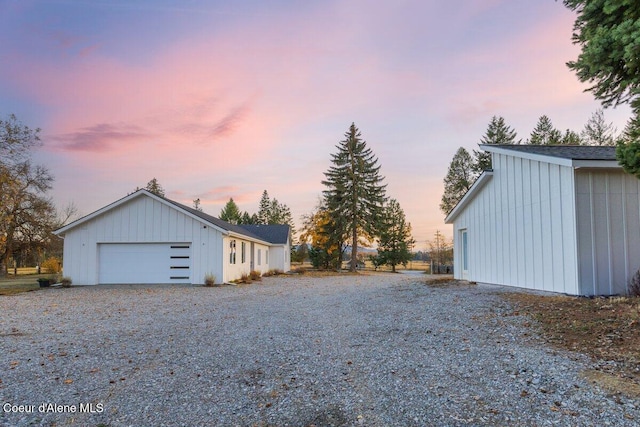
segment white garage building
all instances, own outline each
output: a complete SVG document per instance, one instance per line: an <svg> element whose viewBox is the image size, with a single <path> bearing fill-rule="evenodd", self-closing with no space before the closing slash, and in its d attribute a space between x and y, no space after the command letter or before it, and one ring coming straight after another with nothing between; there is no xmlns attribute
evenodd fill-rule
<svg viewBox="0 0 640 427"><path fill-rule="evenodd" d="M116 284L162 284L173 283L202 284L206 274L214 274L218 283L237 279L253 270L263 273L273 269L290 271L290 234L288 225L272 225L248 226L234 225L168 199L160 197L145 190L139 190L56 231L56 235L64 238L63 271L77 285Z"/></svg>
<svg viewBox="0 0 640 427"><path fill-rule="evenodd" d="M626 294L629 280L640 267L640 180L624 172L616 160L614 147L506 145L481 145L482 149L491 153L493 170L484 172L444 221L453 225L454 241L454 272L457 279L558 292L574 295L605 295Z"/></svg>

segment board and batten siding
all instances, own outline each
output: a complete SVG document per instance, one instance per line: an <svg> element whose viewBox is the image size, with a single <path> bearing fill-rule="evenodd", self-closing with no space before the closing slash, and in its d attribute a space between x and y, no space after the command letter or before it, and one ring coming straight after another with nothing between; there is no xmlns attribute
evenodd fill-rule
<svg viewBox="0 0 640 427"><path fill-rule="evenodd" d="M468 280L479 282L505 285L573 294L578 293L578 281L573 168L507 155L492 153L493 176L454 220L454 245L456 252L454 259L455 278L462 278L462 255L461 232L466 229L468 242Z"/></svg>
<svg viewBox="0 0 640 427"><path fill-rule="evenodd" d="M93 285L98 283L98 243L189 243L191 247L191 283L202 283L206 273L212 273L221 279L223 271L221 252L223 237L220 231L204 225L199 221L165 204L150 197L137 197L92 219L85 224L68 231L65 235L63 266L65 275L71 277L76 284Z"/></svg>
<svg viewBox="0 0 640 427"><path fill-rule="evenodd" d="M224 276L221 276L226 283L238 279L244 274L248 275L253 270L257 271L263 274L269 270L269 266L265 261L265 257L270 252L270 247L266 245L246 240L236 236L232 236L223 238L224 256ZM231 255L232 249L231 242L235 242L235 264L231 260ZM245 243L245 258L244 263L242 260L242 243ZM258 264L258 251L260 251L260 264Z"/></svg>
<svg viewBox="0 0 640 427"><path fill-rule="evenodd" d="M576 170L576 194L578 243L580 284L580 295L603 295L626 294L628 281L640 267L640 180L619 170L593 170Z"/></svg>

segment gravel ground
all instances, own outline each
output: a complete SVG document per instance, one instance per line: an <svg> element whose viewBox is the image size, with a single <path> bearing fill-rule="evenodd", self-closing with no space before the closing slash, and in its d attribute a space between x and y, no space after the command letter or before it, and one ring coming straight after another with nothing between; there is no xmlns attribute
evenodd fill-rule
<svg viewBox="0 0 640 427"><path fill-rule="evenodd" d="M73 287L0 298L0 425L144 426L203 425L230 426L425 426L508 425L631 426L640 423L640 404L633 400L605 394L580 376L592 363L583 355L554 350L538 340L525 323L531 320L514 314L498 293L511 291L500 287L470 286L431 287L417 283L419 276L374 274L355 276L266 278L261 283L236 287L142 286ZM24 404L32 413L11 412Z"/></svg>

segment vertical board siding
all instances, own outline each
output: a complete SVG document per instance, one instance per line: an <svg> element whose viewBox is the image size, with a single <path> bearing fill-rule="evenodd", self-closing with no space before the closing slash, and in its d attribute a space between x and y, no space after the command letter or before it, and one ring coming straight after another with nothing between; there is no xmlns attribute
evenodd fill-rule
<svg viewBox="0 0 640 427"><path fill-rule="evenodd" d="M577 257L575 221L573 170L569 167L493 153L493 176L454 221L454 239L456 250L454 265L456 278L462 278L460 230L467 229L469 243L469 280L474 281L576 294L578 290L578 272L575 266Z"/></svg>
<svg viewBox="0 0 640 427"><path fill-rule="evenodd" d="M98 243L130 243L182 242L191 244L191 283L203 283L205 274L214 273L218 279L222 278L222 261L219 256L222 245L222 233L210 227L204 228L202 223L168 206L149 197L143 196L134 199L93 219L84 225L70 230L64 237L64 267L65 275L71 276L75 284L93 285L98 283Z"/></svg>
<svg viewBox="0 0 640 427"><path fill-rule="evenodd" d="M640 180L619 170L585 170L576 172L576 194L579 270L580 276L580 293L586 295L599 295L626 294L629 278L640 268Z"/></svg>

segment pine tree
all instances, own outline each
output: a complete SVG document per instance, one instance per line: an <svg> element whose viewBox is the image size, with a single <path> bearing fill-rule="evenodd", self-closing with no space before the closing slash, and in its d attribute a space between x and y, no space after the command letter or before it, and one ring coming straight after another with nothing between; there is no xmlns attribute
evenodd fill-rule
<svg viewBox="0 0 640 427"><path fill-rule="evenodd" d="M576 132L572 130L568 129L566 129L565 134L564 134L559 142L559 144L566 145L580 145L582 144L582 140L579 134Z"/></svg>
<svg viewBox="0 0 640 427"><path fill-rule="evenodd" d="M201 203L201 202L200 198L195 198L197 199L193 200L193 208L198 211L202 212Z"/></svg>
<svg viewBox="0 0 640 427"><path fill-rule="evenodd" d="M257 215L258 217L258 224L268 224L269 214L271 208L271 204L269 196L267 190L264 190L261 199L259 203L259 210Z"/></svg>
<svg viewBox="0 0 640 427"><path fill-rule="evenodd" d="M476 177L473 168L473 160L466 148L460 147L454 156L451 162L446 176L444 179L444 192L441 200L440 209L446 216L453 209L471 187Z"/></svg>
<svg viewBox="0 0 640 427"><path fill-rule="evenodd" d="M519 142L516 141L517 135L516 131L506 124L505 119L502 117L493 116L488 126L486 133L481 139L481 144L492 145L505 145L516 144ZM491 154L482 150L474 150L473 152L475 160L474 159L473 170L479 176L484 170L488 170L492 168L491 159Z"/></svg>
<svg viewBox="0 0 640 427"><path fill-rule="evenodd" d="M567 62L568 67L575 72L580 81L593 83L588 89L606 107L629 103L634 114L629 123L629 132L619 140L616 150L616 156L625 171L640 178L640 141L637 137L640 126L640 82L638 44L640 37L640 9L636 2L627 0L564 0L565 6L578 13L573 30L573 43L581 46L581 52L576 61ZM629 138L629 134L635 134L635 138Z"/></svg>
<svg viewBox="0 0 640 427"><path fill-rule="evenodd" d="M240 223L241 218L241 214L239 209L237 205L231 197L226 205L222 208L219 218L232 224L236 224Z"/></svg>
<svg viewBox="0 0 640 427"><path fill-rule="evenodd" d="M321 181L327 188L323 193L327 209L332 219L337 226L332 232L337 236L349 236L351 243L351 271L356 271L359 237L372 238L377 234L386 199L386 185L382 184L383 178L380 174L380 166L378 160L362 138L360 132L353 122L342 141L336 146L339 152L331 155L333 164L325 174L326 180Z"/></svg>
<svg viewBox="0 0 640 427"><path fill-rule="evenodd" d="M635 116L630 119L617 143L616 150L616 156L618 161L625 171L630 174L635 176L640 180L640 142L640 116Z"/></svg>
<svg viewBox="0 0 640 427"><path fill-rule="evenodd" d="M247 225L257 224L257 215L255 214L251 215L246 211L244 211L241 216L240 219L239 224L249 224Z"/></svg>
<svg viewBox="0 0 640 427"><path fill-rule="evenodd" d="M610 146L615 145L616 135L616 130L613 123L606 123L604 117L604 113L602 109L599 109L595 112L594 112L586 124L581 134L582 139L585 144L590 145Z"/></svg>
<svg viewBox="0 0 640 427"><path fill-rule="evenodd" d="M560 143L562 136L561 132L554 127L548 116L544 115L539 118L539 120L531 134L528 144L535 145L554 145Z"/></svg>
<svg viewBox="0 0 640 427"><path fill-rule="evenodd" d="M405 214L399 204L395 199L391 199L385 209L383 217L383 224L378 241L378 259L384 263L391 266L394 273L396 270L396 265L401 264L405 265L411 260L412 256L411 250L415 242L411 235L411 224L406 222Z"/></svg>
<svg viewBox="0 0 640 427"><path fill-rule="evenodd" d="M145 188L148 191L152 193L161 197L165 197L165 192L163 188L156 178L154 177L153 179L148 182Z"/></svg>

